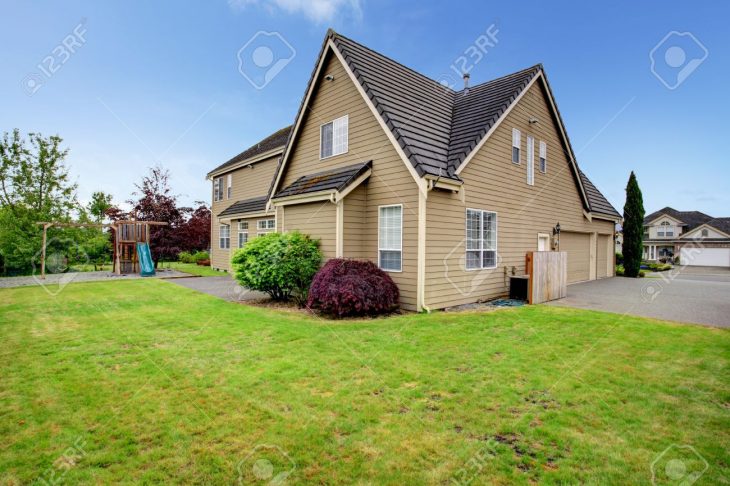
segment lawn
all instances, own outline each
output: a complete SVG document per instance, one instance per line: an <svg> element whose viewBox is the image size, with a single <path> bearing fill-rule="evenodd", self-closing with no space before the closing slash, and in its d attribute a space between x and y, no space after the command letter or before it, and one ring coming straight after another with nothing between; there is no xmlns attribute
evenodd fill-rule
<svg viewBox="0 0 730 486"><path fill-rule="evenodd" d="M704 472L697 484L727 483L730 436L729 331L570 309L536 306L485 313L406 315L385 319L335 322L221 301L160 280L70 284L56 299L39 288L0 289L0 418L0 484L108 483L255 484L258 478L287 478L291 484L373 484L650 483L652 462L663 481L667 473Z"/></svg>
<svg viewBox="0 0 730 486"><path fill-rule="evenodd" d="M176 270L198 276L224 276L229 275L225 272L215 270L209 266L203 266L192 263L170 262L164 262L159 264L161 268L166 269L170 268Z"/></svg>

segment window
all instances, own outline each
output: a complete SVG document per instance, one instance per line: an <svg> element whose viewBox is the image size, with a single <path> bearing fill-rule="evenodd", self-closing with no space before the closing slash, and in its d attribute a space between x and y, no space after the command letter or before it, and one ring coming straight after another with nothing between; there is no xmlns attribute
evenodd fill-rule
<svg viewBox="0 0 730 486"><path fill-rule="evenodd" d="M513 127L512 134L512 162L518 164L520 163L520 152L521 138L521 134L519 130Z"/></svg>
<svg viewBox="0 0 730 486"><path fill-rule="evenodd" d="M527 185L534 185L534 139L532 136L528 136L526 145L527 153Z"/></svg>
<svg viewBox="0 0 730 486"><path fill-rule="evenodd" d="M219 225L219 249L230 249L230 225L224 224Z"/></svg>
<svg viewBox="0 0 730 486"><path fill-rule="evenodd" d="M708 237L709 235L708 229L702 229L701 232L701 236L704 237Z"/></svg>
<svg viewBox="0 0 730 486"><path fill-rule="evenodd" d="M466 269L469 270L491 268L496 268L497 250L497 213L472 209L466 209Z"/></svg>
<svg viewBox="0 0 730 486"><path fill-rule="evenodd" d="M348 115L334 120L331 122L321 125L320 152L320 158L322 159L336 155L342 154L348 152Z"/></svg>
<svg viewBox="0 0 730 486"><path fill-rule="evenodd" d="M228 174L227 179L227 190L226 194L227 199L230 199L232 194L232 174Z"/></svg>
<svg viewBox="0 0 730 486"><path fill-rule="evenodd" d="M213 183L214 195L214 201L219 201L223 200L223 182L222 177L219 177L214 179Z"/></svg>
<svg viewBox="0 0 730 486"><path fill-rule="evenodd" d="M248 241L248 222L240 221L238 224L238 248L242 248Z"/></svg>
<svg viewBox="0 0 730 486"><path fill-rule="evenodd" d="M662 237L666 236L669 237L673 236L674 232L673 233L673 228L670 227L670 223L666 221L665 221L661 223L660 222L660 226L657 231L657 236Z"/></svg>
<svg viewBox="0 0 730 486"><path fill-rule="evenodd" d="M540 140L539 147L539 168L542 173L546 173L547 169L547 161L546 157L547 147L546 142Z"/></svg>
<svg viewBox="0 0 730 486"><path fill-rule="evenodd" d="M383 206L379 207L379 267L384 270L398 272L402 271L402 205L394 205L392 206Z"/></svg>
<svg viewBox="0 0 730 486"><path fill-rule="evenodd" d="M257 229L260 231L274 230L276 226L275 219L268 219L264 220L259 220L257 223Z"/></svg>

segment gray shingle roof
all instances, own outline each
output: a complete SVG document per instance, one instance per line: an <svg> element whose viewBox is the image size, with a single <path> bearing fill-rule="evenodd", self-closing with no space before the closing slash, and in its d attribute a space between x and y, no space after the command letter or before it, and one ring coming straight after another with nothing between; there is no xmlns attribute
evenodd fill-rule
<svg viewBox="0 0 730 486"><path fill-rule="evenodd" d="M579 169L580 175L588 198L591 211L600 214L621 218L621 215L588 178L584 172Z"/></svg>
<svg viewBox="0 0 730 486"><path fill-rule="evenodd" d="M208 173L208 176L221 170L245 160L267 152L276 148L285 146L287 142L292 126L288 126L277 131L258 142L226 162L220 165Z"/></svg>
<svg viewBox="0 0 730 486"><path fill-rule="evenodd" d="M666 207L662 209L654 212L644 218L644 223L645 225L650 223L664 214L683 222L686 226L685 232L689 231L713 219L712 217L704 213L697 211L678 211L670 207Z"/></svg>
<svg viewBox="0 0 730 486"><path fill-rule="evenodd" d="M715 228L716 228L725 233L730 234L730 217L723 217L721 218L715 218L707 222L707 224Z"/></svg>
<svg viewBox="0 0 730 486"><path fill-rule="evenodd" d="M267 204L268 196L258 197L236 202L217 215L221 217L233 215L242 215L248 213L255 213L265 211Z"/></svg>
<svg viewBox="0 0 730 486"><path fill-rule="evenodd" d="M300 177L287 187L275 194L272 199L283 198L283 197L306 194L329 190L336 191L341 191L351 184L357 178L371 168L372 161L351 165L346 167L328 170Z"/></svg>

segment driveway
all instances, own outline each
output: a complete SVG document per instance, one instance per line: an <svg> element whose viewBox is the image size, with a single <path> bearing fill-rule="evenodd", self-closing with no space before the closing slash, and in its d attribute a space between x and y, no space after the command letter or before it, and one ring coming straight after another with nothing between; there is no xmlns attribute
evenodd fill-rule
<svg viewBox="0 0 730 486"><path fill-rule="evenodd" d="M693 269L687 272L683 269L674 274L667 272L656 274L640 279L617 277L575 284L568 286L568 297L557 301L550 302L549 305L564 306L634 315L659 319L700 324L719 327L730 327L730 272L726 269L705 273L701 270Z"/></svg>
<svg viewBox="0 0 730 486"><path fill-rule="evenodd" d="M169 280L170 282L204 293L211 295L230 301L238 301L242 302L267 298L267 294L246 289L240 286L234 279L229 276L222 276L218 277L202 277L178 278Z"/></svg>

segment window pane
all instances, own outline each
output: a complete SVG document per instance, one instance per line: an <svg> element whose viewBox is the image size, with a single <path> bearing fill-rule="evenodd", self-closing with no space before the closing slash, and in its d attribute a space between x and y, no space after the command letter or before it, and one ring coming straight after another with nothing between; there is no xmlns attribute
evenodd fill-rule
<svg viewBox="0 0 730 486"><path fill-rule="evenodd" d="M483 254L483 266L484 268L495 267L496 265L496 251L492 251L490 250L488 251L484 251Z"/></svg>
<svg viewBox="0 0 730 486"><path fill-rule="evenodd" d="M393 206L389 207L384 207L380 208L379 234L379 248L386 250L400 250L402 241L402 208L399 206Z"/></svg>
<svg viewBox="0 0 730 486"><path fill-rule="evenodd" d="M401 251L385 250L380 250L380 268L384 270L397 271L401 271Z"/></svg>
<svg viewBox="0 0 730 486"><path fill-rule="evenodd" d="M332 151L333 155L345 153L348 151L348 124L349 118L346 116L337 119L333 121L333 149Z"/></svg>
<svg viewBox="0 0 730 486"><path fill-rule="evenodd" d="M481 211L467 210L467 224L466 246L467 250L477 250L481 248L480 244L481 240Z"/></svg>
<svg viewBox="0 0 730 486"><path fill-rule="evenodd" d="M486 250L496 250L496 214L492 213L484 212L484 229L483 236L484 240L482 248Z"/></svg>
<svg viewBox="0 0 730 486"><path fill-rule="evenodd" d="M476 269L481 268L481 251L466 251L466 269Z"/></svg>
<svg viewBox="0 0 730 486"><path fill-rule="evenodd" d="M545 173L546 171L546 159L542 157L540 159L540 168L541 172Z"/></svg>
<svg viewBox="0 0 730 486"><path fill-rule="evenodd" d="M333 123L328 123L321 126L321 158L330 157L333 153Z"/></svg>
<svg viewBox="0 0 730 486"><path fill-rule="evenodd" d="M513 147L512 150L512 161L515 163L519 163L520 161L519 148L517 147Z"/></svg>

